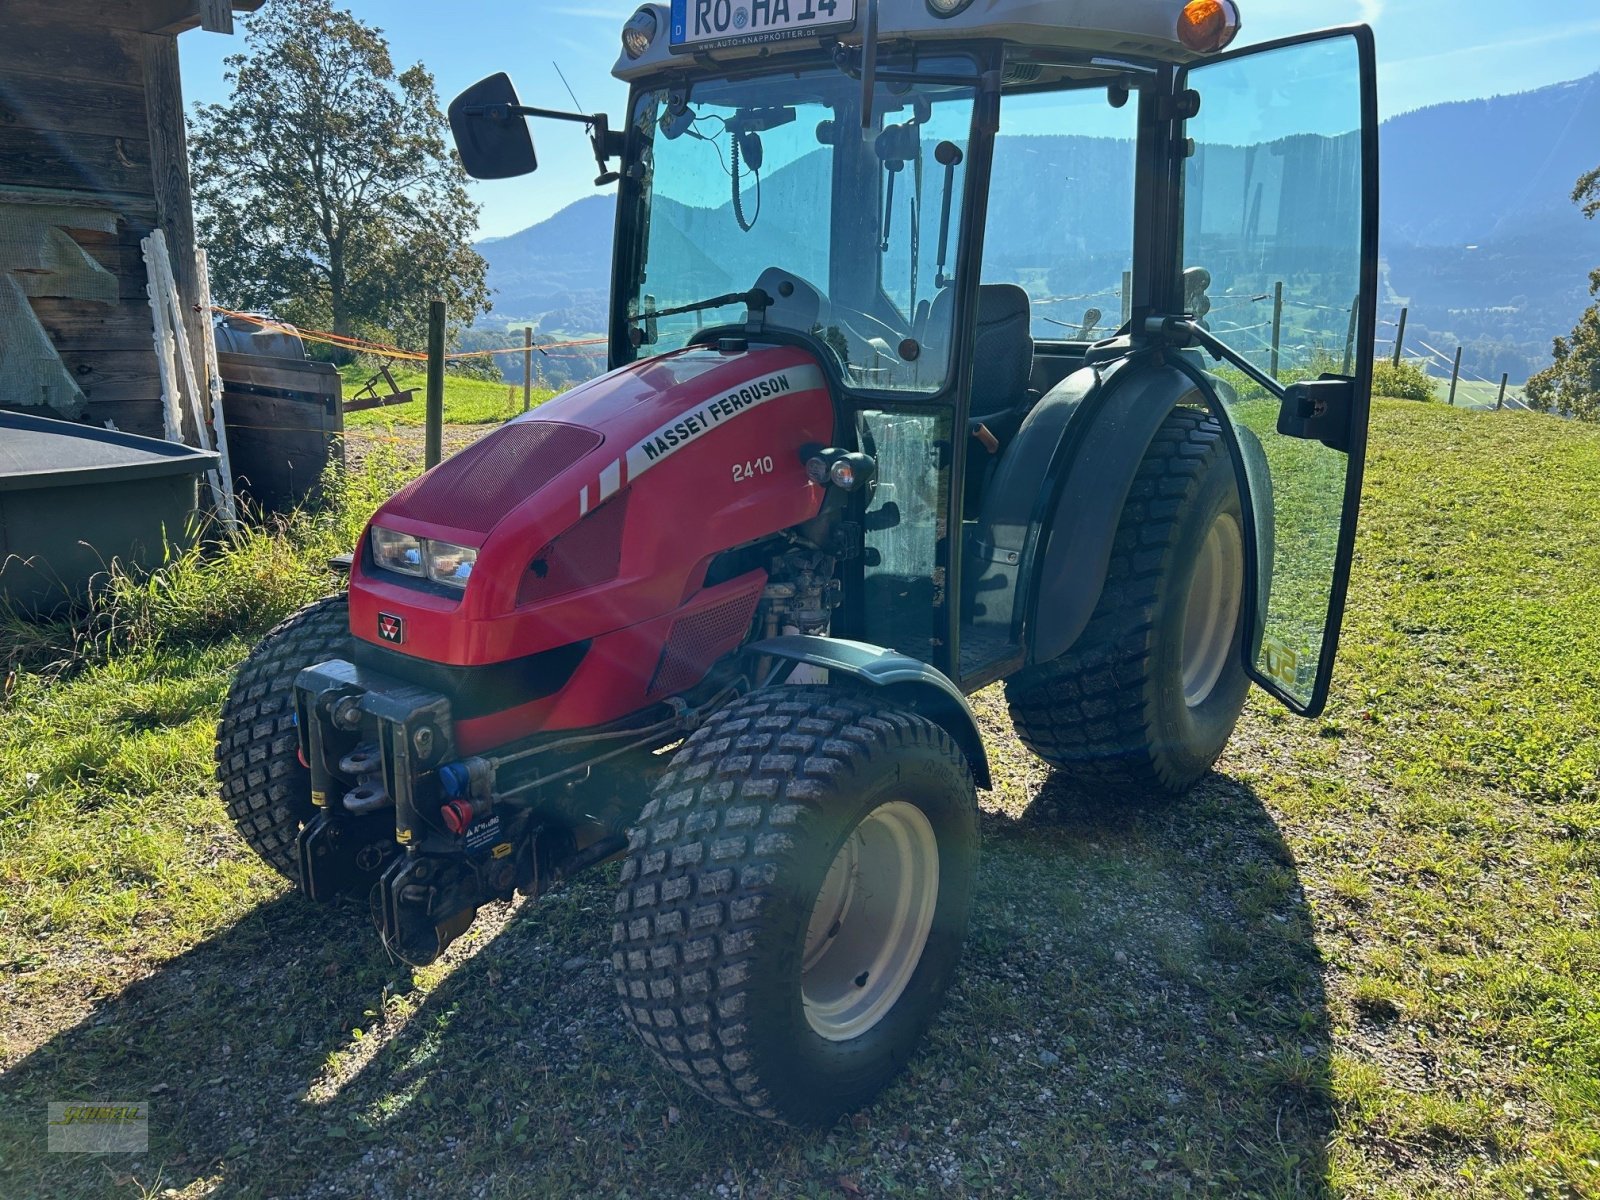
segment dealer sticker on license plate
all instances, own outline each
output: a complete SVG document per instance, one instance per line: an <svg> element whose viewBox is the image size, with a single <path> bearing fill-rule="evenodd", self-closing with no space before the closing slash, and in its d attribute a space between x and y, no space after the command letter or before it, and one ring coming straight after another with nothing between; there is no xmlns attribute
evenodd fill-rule
<svg viewBox="0 0 1600 1200"><path fill-rule="evenodd" d="M714 48L730 45L777 41L805 37L854 26L856 0L671 0L671 23L669 43L673 50Z"/></svg>

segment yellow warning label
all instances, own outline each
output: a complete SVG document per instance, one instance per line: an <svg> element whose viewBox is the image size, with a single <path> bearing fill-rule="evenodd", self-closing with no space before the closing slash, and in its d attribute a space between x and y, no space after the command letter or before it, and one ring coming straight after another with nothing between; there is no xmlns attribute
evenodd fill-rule
<svg viewBox="0 0 1600 1200"><path fill-rule="evenodd" d="M314 790L310 793L313 805L319 807L328 807L327 795L325 791L318 790Z"/></svg>
<svg viewBox="0 0 1600 1200"><path fill-rule="evenodd" d="M409 843L413 837L413 831L409 829L399 829L396 833L396 841L402 844Z"/></svg>
<svg viewBox="0 0 1600 1200"><path fill-rule="evenodd" d="M503 858L511 854L514 846L510 843L500 843L493 847L492 854L493 858L498 859Z"/></svg>

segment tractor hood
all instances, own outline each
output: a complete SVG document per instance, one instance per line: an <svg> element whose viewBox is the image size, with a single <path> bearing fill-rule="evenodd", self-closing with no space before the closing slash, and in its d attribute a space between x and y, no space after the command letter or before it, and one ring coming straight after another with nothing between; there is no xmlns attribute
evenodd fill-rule
<svg viewBox="0 0 1600 1200"><path fill-rule="evenodd" d="M351 575L352 628L357 637L446 662L493 661L583 635L590 624L631 623L674 608L702 582L711 557L806 520L819 510L823 491L806 478L800 450L832 442L833 413L823 372L811 354L794 347L760 346L730 354L698 346L636 363L579 386L502 427L406 486L377 511L371 525L479 551L464 589L378 570L365 543ZM404 618L404 640L379 631L379 611ZM551 610L586 594L592 602L560 617ZM552 550L568 532L568 567ZM629 582L624 596L614 585Z"/></svg>
<svg viewBox="0 0 1600 1200"><path fill-rule="evenodd" d="M766 402L789 394L826 389L821 370L808 354L788 348L762 348L732 355L695 347L637 363L585 383L511 421L404 487L376 512L375 525L470 546L482 546L498 526L514 517L535 517L540 532L554 535L647 471L737 417L754 414ZM523 503L537 497L536 512L523 511Z"/></svg>

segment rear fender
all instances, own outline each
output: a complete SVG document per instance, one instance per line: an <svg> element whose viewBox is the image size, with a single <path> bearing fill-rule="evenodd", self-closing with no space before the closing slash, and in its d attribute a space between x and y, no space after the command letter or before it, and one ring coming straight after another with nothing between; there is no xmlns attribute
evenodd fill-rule
<svg viewBox="0 0 1600 1200"><path fill-rule="evenodd" d="M993 786L986 752L975 717L956 685L937 669L902 653L861 642L810 635L789 635L752 642L743 649L750 654L767 656L793 665L806 664L828 670L835 681L842 676L879 690L886 702L914 711L949 732L966 757L978 787L988 791Z"/></svg>
<svg viewBox="0 0 1600 1200"><path fill-rule="evenodd" d="M1191 378L1174 366L1133 360L1105 373L1101 385L1087 393L1069 419L1048 479L1038 494L1056 497L1044 510L1048 515L1030 546L1032 563L1024 560L1024 574L1031 582L1026 628L1031 631L1029 662L1046 663L1068 650L1087 627L1104 587L1118 525L1134 479L1151 441L1168 414L1184 401L1206 408L1208 399Z"/></svg>

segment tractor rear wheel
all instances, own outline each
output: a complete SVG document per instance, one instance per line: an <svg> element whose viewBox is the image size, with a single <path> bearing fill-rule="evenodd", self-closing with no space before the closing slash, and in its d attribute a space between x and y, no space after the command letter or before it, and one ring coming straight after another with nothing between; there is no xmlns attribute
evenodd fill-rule
<svg viewBox="0 0 1600 1200"><path fill-rule="evenodd" d="M297 878L295 846L301 824L311 818L310 772L300 761L298 732L295 725L293 687L296 676L307 666L350 655L348 603L343 594L315 601L273 628L252 650L233 677L216 734L216 776L230 816L249 845L271 866L292 880Z"/></svg>
<svg viewBox="0 0 1600 1200"><path fill-rule="evenodd" d="M741 1113L794 1124L826 1123L868 1101L901 1069L934 1015L953 977L965 935L974 883L978 836L974 782L964 756L945 731L920 716L881 705L869 694L787 685L754 692L716 715L681 748L634 828L617 898L613 962L625 1015L661 1061L701 1093Z"/></svg>
<svg viewBox="0 0 1600 1200"><path fill-rule="evenodd" d="M1250 685L1239 654L1244 614L1245 526L1234 468L1217 421L1200 409L1178 408L1168 416L1152 442L1139 469L1120 520L1105 585L1087 628L1067 653L1018 673L1005 686L1011 716L1020 739L1042 758L1084 782L1144 793L1182 793L1200 779L1222 753L1240 715ZM1260 455L1252 437L1244 452Z"/></svg>

